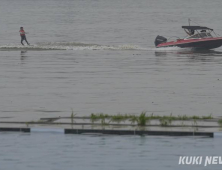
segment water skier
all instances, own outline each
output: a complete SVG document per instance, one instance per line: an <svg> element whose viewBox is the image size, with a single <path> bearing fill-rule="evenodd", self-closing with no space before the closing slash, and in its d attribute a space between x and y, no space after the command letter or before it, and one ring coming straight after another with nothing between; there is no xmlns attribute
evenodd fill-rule
<svg viewBox="0 0 222 170"><path fill-rule="evenodd" d="M24 39L28 45L30 45L27 40L26 37L25 33L26 35L26 33L23 28L24 27L20 27L20 31L18 32L20 32L21 40L21 44L24 45L23 42Z"/></svg>

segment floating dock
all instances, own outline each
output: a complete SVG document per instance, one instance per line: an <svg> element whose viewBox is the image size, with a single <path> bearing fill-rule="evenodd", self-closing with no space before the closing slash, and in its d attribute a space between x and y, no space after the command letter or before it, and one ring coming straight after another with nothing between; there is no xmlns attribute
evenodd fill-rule
<svg viewBox="0 0 222 170"><path fill-rule="evenodd" d="M42 118L30 121L18 121L17 119L9 118L5 118L0 121L0 132L23 132L27 133L44 132L52 133L57 132L65 134L87 134L110 135L129 135L152 136L187 136L208 137L213 138L218 131L219 134L221 130L221 126L217 123L220 118L203 119L195 120L176 120L167 124L160 124L160 120L152 120L148 123L143 126L141 126L135 123L134 124L128 121L116 122L109 122L109 119L92 121L89 117L55 117L51 118Z"/></svg>
<svg viewBox="0 0 222 170"><path fill-rule="evenodd" d="M61 132L65 134L91 134L110 135L130 135L149 136L194 136L205 137L209 137L213 138L214 137L214 133L213 132L209 132L181 131L163 131L143 130L125 130L117 129L119 130L109 129L64 129L50 128L52 129L46 128L23 128L17 127L19 128L14 127L10 128L11 127L0 127L0 132L23 132L27 133L34 132Z"/></svg>

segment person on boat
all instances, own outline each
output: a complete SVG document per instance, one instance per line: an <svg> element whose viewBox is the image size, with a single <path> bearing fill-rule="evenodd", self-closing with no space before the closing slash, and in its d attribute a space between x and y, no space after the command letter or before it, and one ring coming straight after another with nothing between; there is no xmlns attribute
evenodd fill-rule
<svg viewBox="0 0 222 170"><path fill-rule="evenodd" d="M25 36L26 33L23 28L24 27L20 27L20 31L18 32L20 32L21 40L21 44L24 45L23 43L24 39L28 45L29 45L29 44L26 38L26 34Z"/></svg>
<svg viewBox="0 0 222 170"><path fill-rule="evenodd" d="M196 31L191 29L187 30L185 29L185 31L189 36L194 35L195 32Z"/></svg>

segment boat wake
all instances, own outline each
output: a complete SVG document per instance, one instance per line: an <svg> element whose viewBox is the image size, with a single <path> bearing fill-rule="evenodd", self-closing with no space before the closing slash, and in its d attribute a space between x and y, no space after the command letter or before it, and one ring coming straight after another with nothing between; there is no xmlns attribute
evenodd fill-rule
<svg viewBox="0 0 222 170"><path fill-rule="evenodd" d="M161 52L162 51L166 52L165 51L167 52L168 50L169 52L172 51L182 51L180 52L184 51L184 52L188 51L192 51L195 49L191 48L187 48L173 47L165 47L161 48L155 48L155 51Z"/></svg>
<svg viewBox="0 0 222 170"><path fill-rule="evenodd" d="M11 44L0 46L0 50L12 51L15 50L149 50L135 45L120 45L116 46L108 45L88 44L71 42L56 42L52 43L50 42L48 43L37 43L33 45L28 46L28 45L26 46Z"/></svg>

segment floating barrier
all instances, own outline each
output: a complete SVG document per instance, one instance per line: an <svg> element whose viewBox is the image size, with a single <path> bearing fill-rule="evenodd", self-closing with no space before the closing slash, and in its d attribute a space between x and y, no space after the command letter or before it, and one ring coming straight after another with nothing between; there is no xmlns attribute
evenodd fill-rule
<svg viewBox="0 0 222 170"><path fill-rule="evenodd" d="M209 132L181 131L157 131L137 130L121 130L105 129L59 129L51 128L53 129L35 128L17 128L13 127L13 128L6 127L2 127L1 126L0 131L9 132L20 132L31 133L35 132L46 133L54 133L73 134L95 134L114 135L137 135L144 136L142 135L157 136L194 136L205 137L209 137L213 138L214 136L214 132ZM219 134L221 134L217 132L217 136Z"/></svg>

